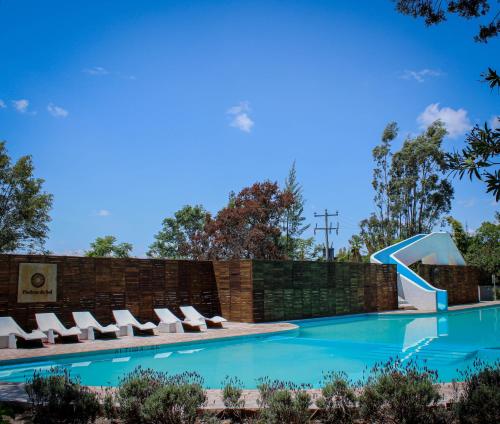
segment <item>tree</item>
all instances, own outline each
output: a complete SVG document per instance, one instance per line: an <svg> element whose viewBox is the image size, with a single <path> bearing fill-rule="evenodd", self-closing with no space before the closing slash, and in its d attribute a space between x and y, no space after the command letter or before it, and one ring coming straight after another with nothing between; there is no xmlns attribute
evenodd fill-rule
<svg viewBox="0 0 500 424"><path fill-rule="evenodd" d="M282 228L284 235L284 247L286 255L290 259L298 259L304 255L304 248L308 239L300 239L301 235L311 226L303 224L306 218L303 216L305 201L303 197L303 190L301 185L297 182L295 162L294 161L285 182L284 192L291 194L293 201L285 211L282 220Z"/></svg>
<svg viewBox="0 0 500 424"><path fill-rule="evenodd" d="M397 238L404 239L420 233L426 233L431 231L433 227L441 221L442 216L450 211L454 190L450 183L444 176L446 169L445 154L441 148L443 139L446 134L446 129L439 120L428 127L426 131L414 139L410 138L406 139L401 150L395 153L392 160L390 173L391 187L392 212L397 224Z"/></svg>
<svg viewBox="0 0 500 424"><path fill-rule="evenodd" d="M321 260L323 256L323 246L315 243L313 236L309 238L298 238L294 239L294 254L293 259L296 260L306 261L315 260Z"/></svg>
<svg viewBox="0 0 500 424"><path fill-rule="evenodd" d="M473 19L488 16L490 11L490 5L488 0L450 0L446 1L438 0L392 0L396 2L396 8L399 12L416 18L420 17L425 19L426 25L431 26L446 21L447 18L446 13L455 14L466 19ZM491 38L497 36L500 31L500 13L497 11L493 11L489 20L486 25L480 24L478 34L474 37L475 41L485 43Z"/></svg>
<svg viewBox="0 0 500 424"><path fill-rule="evenodd" d="M397 135L397 125L392 122L385 129L382 138L382 143L373 150L373 155L376 165L372 184L376 193L374 198L376 211L360 223L360 238L370 254L393 243L398 240L407 238L416 234L430 232L434 226L442 221L442 216L450 211L453 189L451 185L443 176L446 169L445 155L441 148L442 141L446 133L444 126L440 121L436 121L417 137L405 139L402 149L394 154L390 153L390 143Z"/></svg>
<svg viewBox="0 0 500 424"><path fill-rule="evenodd" d="M231 204L219 211L214 219L208 220L205 228L207 241L203 242L210 247L208 254L211 259L284 259L286 253L281 240L282 235L281 230L282 216L294 201L293 196L290 192L281 191L276 183L267 181L262 183L256 183L249 187L245 188L232 198Z"/></svg>
<svg viewBox="0 0 500 424"><path fill-rule="evenodd" d="M487 193L491 192L495 197L496 201L500 201L500 171L498 167L500 162L498 157L500 153L500 128L489 128L486 122L482 128L477 125L466 135L466 147L460 152L448 153L447 158L449 169L461 179L466 173L472 181L473 178L486 181ZM427 25L437 24L446 20L446 13L457 14L466 19L478 18L490 14L490 5L488 0L396 0L396 8L399 12L415 17L424 17ZM480 25L479 33L474 37L475 41L486 43L489 39L497 36L500 31L500 11L492 11L492 20L486 25ZM481 74L483 81L489 85L491 89L500 88L500 77L494 69L488 68L487 72ZM491 172L484 170L488 168Z"/></svg>
<svg viewBox="0 0 500 424"><path fill-rule="evenodd" d="M451 229L451 235L457 247L461 253L465 256L469 248L471 240L471 236L465 231L462 224L451 216L446 219Z"/></svg>
<svg viewBox="0 0 500 424"><path fill-rule="evenodd" d="M203 235L206 222L211 218L206 210L200 205L191 206L186 205L175 213L173 218L165 218L162 224L162 228L155 236L155 241L150 246L146 256L160 258L185 259L198 259L206 255L203 243L205 239Z"/></svg>
<svg viewBox="0 0 500 424"><path fill-rule="evenodd" d="M487 186L486 193L491 192L495 197L496 201L500 201L500 123L500 115L497 119L498 128L490 128L486 121L482 129L478 124L466 136L466 147L460 152L455 151L446 155L446 159L450 170L461 179L467 174L470 180L474 178L485 181ZM484 82L488 83L492 89L496 87L500 89L500 77L490 67L488 75L484 75Z"/></svg>
<svg viewBox="0 0 500 424"><path fill-rule="evenodd" d="M479 267L488 273L500 276L500 213L497 212L495 216L495 222L483 222L479 228L474 233L471 238L465 257L466 262L470 265L474 265Z"/></svg>
<svg viewBox="0 0 500 424"><path fill-rule="evenodd" d="M95 241L90 244L91 249L85 252L85 256L90 257L108 257L125 258L130 257L130 254L133 248L132 244L128 243L124 243L116 244L117 239L113 236L109 235L102 237L97 237Z"/></svg>
<svg viewBox="0 0 500 424"><path fill-rule="evenodd" d="M46 239L49 231L48 224L50 220L49 212L52 206L53 196L43 191L43 179L34 177L34 168L31 156L22 156L16 162L12 163L5 146L5 142L1 140L0 145L0 252L11 252L17 250L37 251L43 252Z"/></svg>

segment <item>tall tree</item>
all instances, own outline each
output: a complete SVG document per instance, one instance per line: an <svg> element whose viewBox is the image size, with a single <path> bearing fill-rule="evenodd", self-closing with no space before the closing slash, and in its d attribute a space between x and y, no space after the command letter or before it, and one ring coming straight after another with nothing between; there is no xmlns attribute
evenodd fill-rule
<svg viewBox="0 0 500 424"><path fill-rule="evenodd" d="M50 220L49 212L52 206L53 196L43 191L43 179L34 177L34 168L31 156L23 156L13 163L7 152L4 140L0 142L0 252L11 252L16 250L37 251L42 252L48 235L48 224Z"/></svg>
<svg viewBox="0 0 500 424"><path fill-rule="evenodd" d="M209 255L211 259L282 259L286 256L281 239L282 235L281 230L282 217L287 208L293 203L293 195L289 192L280 191L277 183L267 181L262 183L256 183L249 187L245 188L232 198L231 204L219 211L213 220L209 220L205 228L209 246L210 246Z"/></svg>
<svg viewBox="0 0 500 424"><path fill-rule="evenodd" d="M415 138L406 139L401 150L395 153L392 161L390 174L391 182L391 192L393 215L397 221L398 227L397 237L403 239L419 233L430 232L434 226L442 221L442 216L450 211L454 190L450 183L444 176L446 169L445 154L442 149L442 142L447 130L439 120L428 127L426 131Z"/></svg>
<svg viewBox="0 0 500 424"><path fill-rule="evenodd" d="M376 190L375 201L376 211L360 223L361 230L360 236L369 254L396 241L416 234L429 232L436 225L442 221L442 216L450 211L453 194L452 185L443 177L446 169L445 155L441 147L442 141L446 133L444 126L440 121L436 121L417 137L406 139L400 151L390 154L390 143L397 136L397 127L395 123L391 123L387 126L382 138L382 143L372 151L376 165L372 187Z"/></svg>
<svg viewBox="0 0 500 424"><path fill-rule="evenodd" d="M117 239L113 236L109 235L102 237L97 237L95 241L91 243L90 250L85 252L85 256L90 257L108 257L125 258L130 257L130 254L133 248L132 244L128 243L123 243L117 244Z"/></svg>
<svg viewBox="0 0 500 424"><path fill-rule="evenodd" d="M294 161L285 182L284 192L291 194L293 201L285 211L283 217L282 226L284 237L285 253L289 259L298 259L303 256L304 248L306 244L304 239L301 239L301 235L310 227L310 224L305 224L304 209L305 201L303 195L303 187L297 182L296 165Z"/></svg>
<svg viewBox="0 0 500 424"><path fill-rule="evenodd" d="M206 221L210 219L208 212L200 205L186 205L175 213L173 218L169 217L164 219L162 224L162 228L155 236L155 241L151 244L147 253L149 257L181 259L197 259L201 257L205 254L203 246L203 234L205 227Z"/></svg>

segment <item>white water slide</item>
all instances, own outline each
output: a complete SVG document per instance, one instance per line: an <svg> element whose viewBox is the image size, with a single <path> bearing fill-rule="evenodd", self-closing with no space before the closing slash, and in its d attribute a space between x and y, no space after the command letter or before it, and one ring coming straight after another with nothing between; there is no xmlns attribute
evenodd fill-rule
<svg viewBox="0 0 500 424"><path fill-rule="evenodd" d="M424 264L445 265L465 265L464 259L448 233L442 232L434 232L429 234L420 234L385 248L371 255L370 259L371 263L386 264L395 264L397 268L397 278L398 296L418 309L429 311L446 311L448 307L448 298L446 290L435 288L408 267L419 260Z"/></svg>

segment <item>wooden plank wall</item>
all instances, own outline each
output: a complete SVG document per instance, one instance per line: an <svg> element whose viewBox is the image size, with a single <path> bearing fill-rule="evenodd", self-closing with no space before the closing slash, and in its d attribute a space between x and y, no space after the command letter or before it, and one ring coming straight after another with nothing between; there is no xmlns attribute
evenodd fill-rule
<svg viewBox="0 0 500 424"><path fill-rule="evenodd" d="M355 263L335 263L295 261L253 261L254 299L253 311L255 322L310 318L397 309L397 292L395 267L390 265L379 265Z"/></svg>
<svg viewBox="0 0 500 424"><path fill-rule="evenodd" d="M38 312L55 312L66 325L74 325L71 316L71 311L86 310L93 312L98 320L105 324L112 322L112 309L129 309L139 320L159 322L152 309L158 307L168 307L181 318L178 307L182 305L192 305L199 309L202 314L217 315L221 313L212 261L185 261L142 259L125 259L22 255L0 255L0 316L11 315L26 329L36 328L34 314ZM17 295L19 264L23 262L53 263L58 265L57 274L57 303L17 303Z"/></svg>
<svg viewBox="0 0 500 424"><path fill-rule="evenodd" d="M475 303L479 301L478 294L478 286L480 282L484 277L480 269L472 266L465 266L431 265L419 263L417 269L418 274L427 281L434 286L448 291L448 305L454 305L470 303Z"/></svg>

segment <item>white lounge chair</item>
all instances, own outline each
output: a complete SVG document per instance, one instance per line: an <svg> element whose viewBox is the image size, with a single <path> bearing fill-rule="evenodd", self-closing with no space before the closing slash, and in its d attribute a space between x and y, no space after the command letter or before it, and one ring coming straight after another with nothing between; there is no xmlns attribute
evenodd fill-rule
<svg viewBox="0 0 500 424"><path fill-rule="evenodd" d="M74 336L79 337L82 333L78 327L74 327L67 329L60 321L54 313L40 313L35 315L36 321L38 325L38 329L48 335L48 343L55 343L55 338L56 334L62 337L67 337Z"/></svg>
<svg viewBox="0 0 500 424"><path fill-rule="evenodd" d="M181 333L184 332L184 326L191 330L200 331L206 326L198 321L194 321L194 322L187 320L182 321L176 316L167 308L161 308L159 309L154 309L154 311L160 320L158 327L159 332L177 332Z"/></svg>
<svg viewBox="0 0 500 424"><path fill-rule="evenodd" d="M113 310L113 315L116 321L116 324L119 328L120 336L133 336L134 334L133 329L134 327L142 331L155 330L157 327L154 323L148 322L144 324L139 323L129 310Z"/></svg>
<svg viewBox="0 0 500 424"><path fill-rule="evenodd" d="M47 335L42 332L38 330L35 330L30 333L25 332L17 323L13 318L9 316L10 317L0 317L0 348L4 348L17 349L17 339L18 337L28 341L35 340L39 340L42 342L47 339Z"/></svg>
<svg viewBox="0 0 500 424"><path fill-rule="evenodd" d="M119 329L116 325L110 324L106 326L102 326L94 317L91 313L87 311L88 312L73 312L72 314L75 322L77 326L82 332L82 339L95 340L95 334L94 330L96 330L103 334L113 333L118 337Z"/></svg>
<svg viewBox="0 0 500 424"><path fill-rule="evenodd" d="M228 321L224 318L219 316L215 316L211 318L207 318L202 315L192 306L181 306L180 309L188 321L193 322L200 322L204 323L207 327L221 328L223 327L222 323Z"/></svg>

